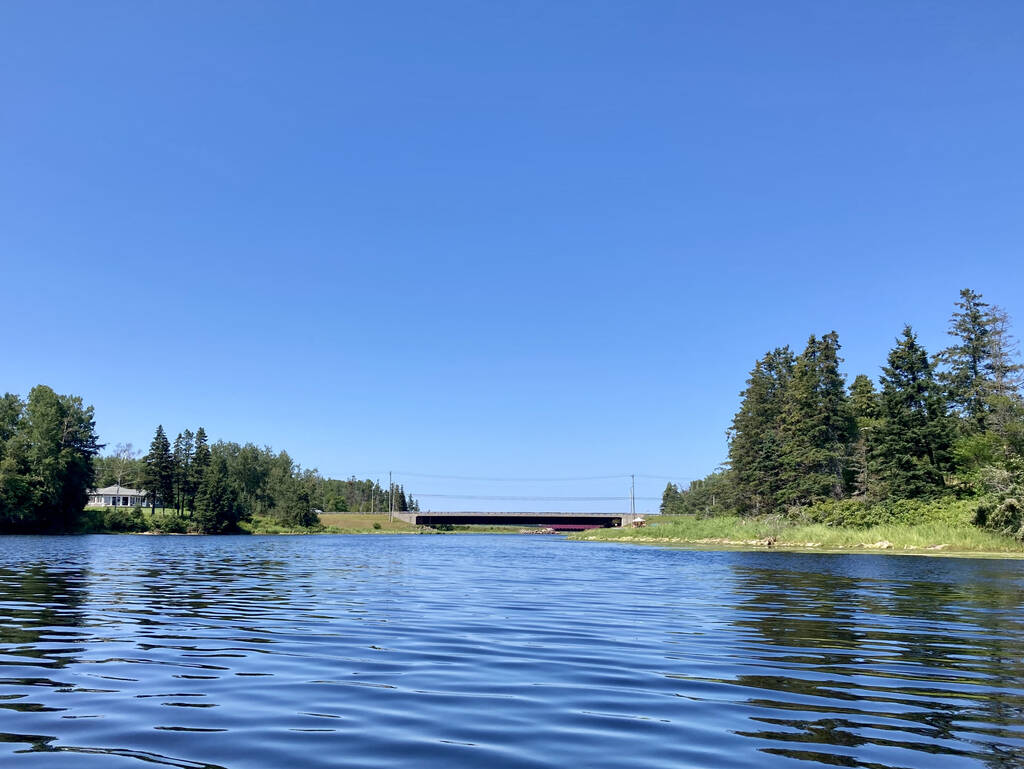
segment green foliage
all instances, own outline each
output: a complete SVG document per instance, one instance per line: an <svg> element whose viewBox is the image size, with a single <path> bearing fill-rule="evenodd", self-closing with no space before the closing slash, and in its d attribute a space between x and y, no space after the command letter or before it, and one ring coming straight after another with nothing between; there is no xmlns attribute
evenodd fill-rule
<svg viewBox="0 0 1024 769"><path fill-rule="evenodd" d="M736 493L732 471L720 469L705 478L691 482L686 490L681 491L673 482L668 484L663 495L660 512L666 515L688 515L705 516L724 515L734 512Z"/></svg>
<svg viewBox="0 0 1024 769"><path fill-rule="evenodd" d="M240 499L238 491L229 478L227 462L223 456L214 455L204 474L203 482L198 492L193 520L196 530L201 533L210 534L237 532L240 521L248 517L246 510Z"/></svg>
<svg viewBox="0 0 1024 769"><path fill-rule="evenodd" d="M729 432L729 469L693 483L685 490L669 483L662 495L661 513L699 517L735 512L745 516L783 515L793 520L858 529L872 526L909 525L954 512L968 522L979 497L992 498L976 517L979 525L994 525L1003 533L1013 528L1018 503L1024 496L1024 400L1021 396L1022 373L1006 312L982 301L980 294L964 289L949 329L956 342L931 361L909 325L905 327L882 369L878 392L869 376L857 375L847 393L842 381L837 334L810 337L804 351L795 359L788 347L777 348L756 362Z"/></svg>
<svg viewBox="0 0 1024 769"><path fill-rule="evenodd" d="M781 428L786 391L793 374L794 358L788 346L769 352L756 363L747 381L747 388L742 394L743 400L730 429L729 456L740 509L754 515L775 510L785 478L781 459Z"/></svg>
<svg viewBox="0 0 1024 769"><path fill-rule="evenodd" d="M998 500L985 500L977 506L974 521L976 525L1007 535L1012 536L1019 540L1024 541L1024 508L1018 498L1013 496L1008 496Z"/></svg>
<svg viewBox="0 0 1024 769"><path fill-rule="evenodd" d="M948 496L940 499L922 500L900 499L892 498L873 503L860 499L833 500L802 508L793 508L789 517L796 522L822 524L854 528L861 528L886 524L910 525L931 522L954 524L970 520L975 503L969 500L959 500Z"/></svg>
<svg viewBox="0 0 1024 769"><path fill-rule="evenodd" d="M380 530L382 528L382 524L379 522L374 522L372 527L376 530Z"/></svg>
<svg viewBox="0 0 1024 769"><path fill-rule="evenodd" d="M0 401L0 531L23 531L27 532L68 531L74 529L85 505L88 489L93 486L95 477L93 459L101 447L96 436L92 406L85 407L80 397L59 395L44 384L32 389L26 402L8 392Z"/></svg>
<svg viewBox="0 0 1024 769"><path fill-rule="evenodd" d="M103 517L104 528L109 531L126 533L146 531L149 527L140 507L129 508L125 507L112 507L105 511Z"/></svg>
<svg viewBox="0 0 1024 769"><path fill-rule="evenodd" d="M165 509L157 512L151 516L151 528L155 531L167 534L184 534L188 529L188 523L183 516L174 511Z"/></svg>
<svg viewBox="0 0 1024 769"><path fill-rule="evenodd" d="M906 326L894 349L890 352L881 379L882 422L879 427L873 455L888 496L900 498L920 498L937 495L945 487L944 472L951 469L952 425L946 414L946 402L936 381L926 351L919 344L910 326Z"/></svg>
<svg viewBox="0 0 1024 769"><path fill-rule="evenodd" d="M155 511L158 503L164 506L173 505L174 493L175 465L170 445L162 425L158 425L157 429L151 444L149 453L143 458L142 484L150 496L151 509Z"/></svg>
<svg viewBox="0 0 1024 769"><path fill-rule="evenodd" d="M96 488L116 485L124 487L139 488L141 484L143 465L142 460L137 457L141 452L135 451L130 442L126 444L117 444L111 454L106 456L96 456L93 461L95 472L95 484Z"/></svg>
<svg viewBox="0 0 1024 769"><path fill-rule="evenodd" d="M784 394L784 406L779 430L781 438L782 477L776 503L784 507L796 504L808 504L827 499L841 499L846 492L847 476L847 458L855 433L855 423L846 392L844 379L839 370L839 336L833 331L819 339L812 335L804 351L796 360L792 375Z"/></svg>

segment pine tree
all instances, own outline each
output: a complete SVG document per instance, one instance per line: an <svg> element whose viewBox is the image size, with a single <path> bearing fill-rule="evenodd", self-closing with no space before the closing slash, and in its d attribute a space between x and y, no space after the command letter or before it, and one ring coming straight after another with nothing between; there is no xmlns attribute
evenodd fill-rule
<svg viewBox="0 0 1024 769"><path fill-rule="evenodd" d="M877 463L888 494L898 498L918 498L930 496L944 487L943 472L949 467L952 432L947 413L948 407L937 382L927 354L908 324L888 357L888 365L884 367L881 382L882 419L878 431L878 439L873 458Z"/></svg>
<svg viewBox="0 0 1024 769"><path fill-rule="evenodd" d="M729 431L729 458L733 473L740 511L758 514L774 511L781 486L782 469L780 453L782 443L781 424L786 392L793 374L794 361L791 349L787 346L768 353L755 364L742 395L743 400Z"/></svg>
<svg viewBox="0 0 1024 769"><path fill-rule="evenodd" d="M146 490L150 496L151 510L154 513L158 499L164 507L173 503L174 485L174 462L170 444L163 429L159 424L151 444L149 453L143 458L143 472L142 481Z"/></svg>

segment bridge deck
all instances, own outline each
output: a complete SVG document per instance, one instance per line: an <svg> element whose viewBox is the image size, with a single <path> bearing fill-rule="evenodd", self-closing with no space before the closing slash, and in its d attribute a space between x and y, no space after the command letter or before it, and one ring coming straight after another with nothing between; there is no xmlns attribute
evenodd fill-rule
<svg viewBox="0 0 1024 769"><path fill-rule="evenodd" d="M632 524L635 519L641 516L627 513L561 512L442 512L429 511L395 513L396 518L418 525L436 525L440 524L461 525L537 525L563 528L574 527L586 528L599 527L619 527Z"/></svg>

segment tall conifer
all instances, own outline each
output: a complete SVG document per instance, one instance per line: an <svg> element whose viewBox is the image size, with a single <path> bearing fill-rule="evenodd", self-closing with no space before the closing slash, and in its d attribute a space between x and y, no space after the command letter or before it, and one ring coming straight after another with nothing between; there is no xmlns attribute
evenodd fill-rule
<svg viewBox="0 0 1024 769"><path fill-rule="evenodd" d="M780 451L782 442L781 427L785 394L793 373L794 357L787 346L768 353L755 364L742 395L743 399L729 432L729 460L734 473L739 505L742 511L757 514L774 511L781 486L781 468Z"/></svg>
<svg viewBox="0 0 1024 769"><path fill-rule="evenodd" d="M166 506L173 503L174 483L174 462L170 444L162 426L159 424L151 444L149 453L143 458L143 475L142 480L146 491L150 494L151 511L155 512L156 503L158 499Z"/></svg>
<svg viewBox="0 0 1024 769"><path fill-rule="evenodd" d="M919 343L911 327L907 324L895 348L890 352L880 380L881 386L882 419L879 428L875 456L889 495L899 498L928 497L944 487L943 473L949 468L952 437L951 425L947 415L948 408L925 350Z"/></svg>
<svg viewBox="0 0 1024 769"><path fill-rule="evenodd" d="M844 497L849 452L854 433L854 425L847 398L844 379L839 369L840 360L838 335L833 331L819 339L812 334L805 350L796 360L791 380L785 394L782 418L781 476L778 502L783 508L795 504L809 504L829 498L838 499Z"/></svg>

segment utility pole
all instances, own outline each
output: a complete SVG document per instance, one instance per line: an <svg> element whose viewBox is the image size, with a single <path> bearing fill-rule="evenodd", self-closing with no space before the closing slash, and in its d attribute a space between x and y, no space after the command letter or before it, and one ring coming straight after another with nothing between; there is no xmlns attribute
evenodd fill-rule
<svg viewBox="0 0 1024 769"><path fill-rule="evenodd" d="M635 516L635 474L631 474L631 480L630 503L630 512L632 516Z"/></svg>

